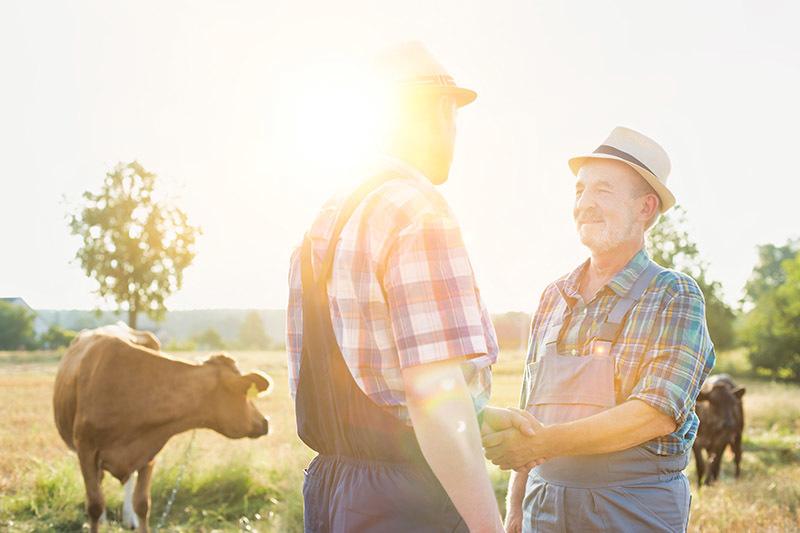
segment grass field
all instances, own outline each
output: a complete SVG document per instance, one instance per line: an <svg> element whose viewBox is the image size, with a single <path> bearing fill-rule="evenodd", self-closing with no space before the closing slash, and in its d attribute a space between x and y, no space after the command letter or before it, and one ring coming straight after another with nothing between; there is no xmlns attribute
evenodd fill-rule
<svg viewBox="0 0 800 533"><path fill-rule="evenodd" d="M285 354L277 352L235 352L242 369L259 368L273 375L276 385L273 394L258 401L262 411L270 417L272 433L263 439L232 441L205 429L197 432L174 505L163 531L236 531L289 532L302 530L301 472L313 454L296 438L293 409L287 390ZM76 456L61 442L53 423L51 397L58 354L40 353L0 353L0 531L79 531L84 528L83 489ZM800 531L800 386L740 379L747 387L745 398L746 429L742 479L734 482L729 457L725 462L720 483L697 491L692 465L688 473L694 485L691 530L708 532L737 531ZM191 432L172 438L159 457L154 478L151 526L158 525L166 501L179 474ZM492 404L503 406L516 404L522 363L519 357L506 352L496 367ZM108 505L107 531L123 531L119 526L122 492L119 483L108 475L103 483ZM731 352L719 355L719 368L738 371L744 366L741 352ZM507 474L491 467L491 473L499 499L504 496ZM184 353L178 356L188 359L203 359L206 354Z"/></svg>

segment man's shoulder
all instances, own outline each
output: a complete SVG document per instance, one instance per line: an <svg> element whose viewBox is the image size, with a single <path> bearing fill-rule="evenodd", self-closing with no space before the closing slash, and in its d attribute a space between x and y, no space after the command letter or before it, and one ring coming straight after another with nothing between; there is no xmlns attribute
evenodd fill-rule
<svg viewBox="0 0 800 533"><path fill-rule="evenodd" d="M449 214L450 210L444 197L431 182L419 177L406 175L394 172L389 172L383 175L384 181L372 194L372 201L379 202L399 209L408 214L415 214L440 212Z"/></svg>
<svg viewBox="0 0 800 533"><path fill-rule="evenodd" d="M704 295L696 280L686 273L672 269L664 268L656 277L654 281L654 289L663 293L666 297L671 299L677 297L704 301Z"/></svg>

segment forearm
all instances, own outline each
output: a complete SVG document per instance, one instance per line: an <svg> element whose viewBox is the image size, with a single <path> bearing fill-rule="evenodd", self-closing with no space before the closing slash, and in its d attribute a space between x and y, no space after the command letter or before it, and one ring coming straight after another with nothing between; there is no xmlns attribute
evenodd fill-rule
<svg viewBox="0 0 800 533"><path fill-rule="evenodd" d="M527 469L521 472L512 471L510 475L508 492L506 500L506 516L513 513L522 513L522 505L524 498L528 475L529 470Z"/></svg>
<svg viewBox="0 0 800 533"><path fill-rule="evenodd" d="M472 402L461 375L456 385L439 404L432 404L424 398L410 398L408 404L409 414L424 457L471 531L498 531L501 526L498 507L483 458L478 426Z"/></svg>
<svg viewBox="0 0 800 533"><path fill-rule="evenodd" d="M614 452L630 448L653 439L673 432L677 426L671 418L649 405L639 400L629 400L615 407L592 416L572 422L553 425L547 428L550 447L553 451L552 456L597 454Z"/></svg>

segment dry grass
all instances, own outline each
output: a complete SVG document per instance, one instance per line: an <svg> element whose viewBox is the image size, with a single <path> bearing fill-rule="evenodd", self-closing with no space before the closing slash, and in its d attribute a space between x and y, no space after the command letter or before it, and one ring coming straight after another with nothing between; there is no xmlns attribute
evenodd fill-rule
<svg viewBox="0 0 800 533"><path fill-rule="evenodd" d="M300 494L302 470L313 454L296 438L293 408L289 397L284 353L274 352L242 352L234 354L243 370L258 368L271 374L276 382L273 394L259 401L260 408L271 417L272 433L264 439L232 441L210 431L198 431L177 501L166 531L299 531L302 523L302 504ZM0 470L0 527L13 531L73 531L81 529L84 521L82 484L75 455L67 450L54 428L51 403L52 386L58 354L0 353ZM742 479L734 481L729 458L725 461L721 480L715 487L694 488L691 530L707 532L738 531L800 531L800 387L740 379L748 388L744 401L747 423ZM154 510L150 525L155 525L174 482L190 433L172 438L158 459L153 490ZM495 368L492 404L502 406L517 405L522 356L506 353ZM120 515L121 489L116 481L108 476L104 483L109 505L108 531L122 531L117 524ZM504 494L507 475L491 466L491 475L500 498ZM180 358L202 360L207 354L183 353ZM687 473L694 481L693 466Z"/></svg>

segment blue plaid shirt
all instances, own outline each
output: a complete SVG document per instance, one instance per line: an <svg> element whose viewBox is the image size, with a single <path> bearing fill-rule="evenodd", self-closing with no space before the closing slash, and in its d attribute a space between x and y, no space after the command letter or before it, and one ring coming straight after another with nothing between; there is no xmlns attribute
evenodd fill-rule
<svg viewBox="0 0 800 533"><path fill-rule="evenodd" d="M629 313L611 353L615 360L615 391L618 404L630 399L639 399L671 417L678 425L676 432L646 442L644 446L658 455L674 455L688 452L697 433L698 421L694 408L699 391L715 362L715 351L706 326L704 297L696 282L686 274L667 269L658 275ZM543 292L539 306L532 320L528 351L528 363L536 361L537 353L543 353L542 341L549 325L560 321L561 300L566 301L565 331L558 347L559 354L589 355L591 341L610 310L630 288L649 263L650 259L645 251L641 249L620 272L587 303L579 295L579 283L588 261L566 276L549 285Z"/></svg>

